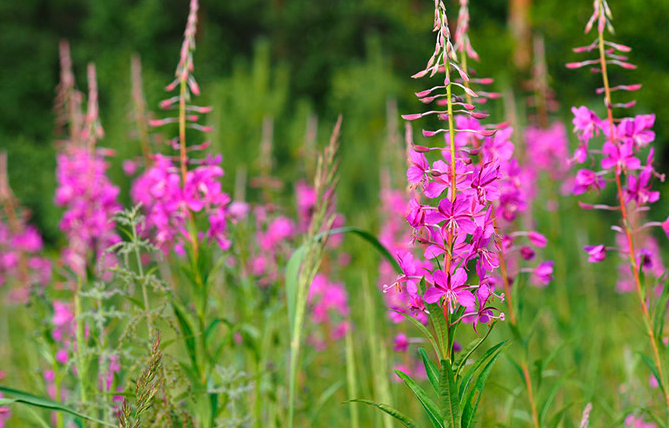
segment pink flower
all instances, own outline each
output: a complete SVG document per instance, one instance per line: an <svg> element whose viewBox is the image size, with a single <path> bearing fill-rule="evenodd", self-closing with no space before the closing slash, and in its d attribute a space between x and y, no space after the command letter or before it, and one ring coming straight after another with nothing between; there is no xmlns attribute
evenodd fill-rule
<svg viewBox="0 0 669 428"><path fill-rule="evenodd" d="M437 303L443 296L445 299L445 304L447 304L452 312L454 312L456 302L465 307L469 307L473 305L475 300L473 295L466 284L467 278L466 272L461 268L457 268L453 273L448 275L441 270L435 270L433 274L434 285L426 290L424 297L425 303Z"/></svg>
<svg viewBox="0 0 669 428"><path fill-rule="evenodd" d="M574 114L574 118L572 122L574 126L574 130L582 141L587 142L597 133L598 134L601 121L596 114L584 106L579 107L572 107L572 113Z"/></svg>
<svg viewBox="0 0 669 428"><path fill-rule="evenodd" d="M631 143L634 148L638 149L646 146L655 140L655 133L650 129L653 127L655 120L655 114L649 114L647 115L637 115L634 119L628 118L623 119L617 128L617 135L626 142Z"/></svg>
<svg viewBox="0 0 669 428"><path fill-rule="evenodd" d="M464 233L472 233L476 230L476 225L472 218L470 198L460 193L452 203L449 199L442 199L439 203L437 211L429 211L426 216L426 224L437 224L444 222L442 229L444 233L448 232L453 233L459 232Z"/></svg>
<svg viewBox="0 0 669 428"><path fill-rule="evenodd" d="M628 142L624 142L620 144L615 144L607 140L602 149L602 152L606 157L601 160L601 164L602 168L607 169L615 168L618 169L629 169L627 170L639 169L641 165L641 161L634 156L632 145Z"/></svg>
<svg viewBox="0 0 669 428"><path fill-rule="evenodd" d="M397 352L406 352L408 349L409 341L407 337L404 333L399 333L394 339L394 345L393 350Z"/></svg>
<svg viewBox="0 0 669 428"><path fill-rule="evenodd" d="M527 236L531 243L535 246L540 248L544 248L547 244L547 240L544 235L538 232L534 231L527 232Z"/></svg>
<svg viewBox="0 0 669 428"><path fill-rule="evenodd" d="M421 183L426 181L428 177L429 164L424 154L423 153L419 153L413 150L409 151L411 165L407 171L407 178L410 183Z"/></svg>
<svg viewBox="0 0 669 428"><path fill-rule="evenodd" d="M544 287L552 281L553 277L553 269L554 261L544 261L535 268L533 272L533 277L535 281L534 284L540 287Z"/></svg>
<svg viewBox="0 0 669 428"><path fill-rule="evenodd" d="M600 262L604 260L606 256L607 251L605 245L597 245L595 246L585 246L584 249L589 255L588 261L592 263Z"/></svg>
<svg viewBox="0 0 669 428"><path fill-rule="evenodd" d="M58 327L69 325L74 319L74 315L68 304L58 301L53 301L54 314L52 320L53 324Z"/></svg>
<svg viewBox="0 0 669 428"><path fill-rule="evenodd" d="M574 183L573 192L576 195L582 194L592 189L599 191L605 187L605 181L600 174L598 174L593 171L586 169L580 169L577 173Z"/></svg>
<svg viewBox="0 0 669 428"><path fill-rule="evenodd" d="M0 428L5 428L7 420L11 418L11 412L10 408L5 406L1 406L0 409ZM4 396L0 391L0 399L4 398Z"/></svg>

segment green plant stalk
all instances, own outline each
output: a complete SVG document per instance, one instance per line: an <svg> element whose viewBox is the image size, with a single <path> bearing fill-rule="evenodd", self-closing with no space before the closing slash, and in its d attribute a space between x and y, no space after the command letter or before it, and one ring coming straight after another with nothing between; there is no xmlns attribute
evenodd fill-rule
<svg viewBox="0 0 669 428"><path fill-rule="evenodd" d="M75 331L75 335L77 342L75 353L77 372L77 377L79 381L80 389L80 397L83 404L85 406L88 400L86 380L87 378L87 369L82 352L83 345L85 340L85 335L83 321L81 320L82 308L80 294L83 287L83 278L79 277L77 283L74 299L74 311L76 326Z"/></svg>
<svg viewBox="0 0 669 428"><path fill-rule="evenodd" d="M383 342L382 338L378 336L375 319L376 314L375 307L369 288L368 280L363 276L363 297L364 307L368 308L365 312L365 330L367 334L371 359L373 366L373 376L375 393L378 394L378 399L385 404L391 405L391 397L388 379L387 355L385 353L385 348L378 345ZM382 417L383 424L385 428L393 428L393 417L384 413Z"/></svg>
<svg viewBox="0 0 669 428"><path fill-rule="evenodd" d="M141 284L142 294L144 306L144 311L146 319L148 333L149 335L149 340L152 340L153 336L153 327L151 317L150 307L147 288L146 279L144 276L144 272L140 254L139 249L136 245L134 251L138 268L138 271L142 279ZM138 242L137 230L136 226L133 226L132 236L133 242Z"/></svg>
<svg viewBox="0 0 669 428"><path fill-rule="evenodd" d="M351 332L350 330L346 332L345 339L346 361L347 385L347 392L349 399L353 399L357 398L357 391L358 389L356 373L356 367L353 342ZM351 428L360 428L360 424L358 408L357 406L349 406L351 418Z"/></svg>
<svg viewBox="0 0 669 428"><path fill-rule="evenodd" d="M669 390L668 390L658 346L658 342L653 329L649 311L645 298L645 293L640 280L640 274L635 255L635 250L631 227L621 183L621 175L622 171L617 166L615 177L616 181L617 193L622 219L623 226L629 249L629 260L636 288L638 298L647 332L653 351L653 355L660 379L657 379L663 392L664 397L667 410L669 410ZM608 78L604 38L603 31L598 31L598 43L601 69L604 87L606 108L608 121L610 128L610 133L613 144L617 144L615 134L615 128L612 110L612 106L611 91Z"/></svg>

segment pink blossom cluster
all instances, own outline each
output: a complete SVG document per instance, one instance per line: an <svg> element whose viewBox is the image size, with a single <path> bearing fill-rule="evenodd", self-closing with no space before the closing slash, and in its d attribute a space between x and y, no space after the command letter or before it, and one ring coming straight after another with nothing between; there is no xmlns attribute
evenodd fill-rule
<svg viewBox="0 0 669 428"><path fill-rule="evenodd" d="M630 414L626 417L624 421L625 427L632 428L657 428L657 424L650 422L646 422L643 418L639 416L635 416Z"/></svg>
<svg viewBox="0 0 669 428"><path fill-rule="evenodd" d="M102 150L94 150L84 147L70 146L57 156L57 167L56 172L57 188L55 198L55 204L66 208L60 223L61 230L66 234L68 243L63 252L63 260L66 266L78 275L84 275L91 257L96 261L100 259L106 249L120 240L112 218L121 207L117 200L120 189L113 185L106 175L108 164L105 157L110 152ZM113 255L107 255L104 259L107 264L114 264Z"/></svg>
<svg viewBox="0 0 669 428"><path fill-rule="evenodd" d="M407 192L385 188L381 193L382 225L379 234L379 241L393 254L398 254L402 260L406 259L408 264L413 264L415 259L411 246L411 230L406 227L405 217L407 205ZM388 315L392 322L397 323L403 322L404 318L400 313L407 313L407 308L411 307L411 296L405 287L393 292L384 293L384 298L388 311ZM392 283L396 277L396 273L392 265L384 259L379 265L379 279L381 286ZM408 312L422 323L427 323L427 315L421 311ZM416 260L415 263L422 263L421 268L431 268L431 262Z"/></svg>
<svg viewBox="0 0 669 428"><path fill-rule="evenodd" d="M348 318L350 311L347 292L343 283L331 281L326 275L319 273L314 277L309 290L308 301L310 312L310 318L314 325L323 325L326 330L326 340L314 334L309 338L309 342L318 350L324 350L327 346L327 341L337 341L343 338L351 328Z"/></svg>
<svg viewBox="0 0 669 428"><path fill-rule="evenodd" d="M227 206L230 200L228 194L223 192L220 179L223 175L223 170L220 166L221 158L209 156L197 167L187 172L185 185L182 186L181 176L178 169L168 157L156 155L152 166L139 176L133 184L131 191L132 200L136 203L142 203L146 212L146 228L158 246L166 252L174 248L179 254L183 254L185 243L192 239L187 227L192 214L203 214L207 225L206 232L200 234L197 239L216 243L221 249L228 249L230 245L226 232L227 222Z"/></svg>
<svg viewBox="0 0 669 428"><path fill-rule="evenodd" d="M57 350L55 354L55 360L61 364L67 364L74 345L75 329L75 316L70 304L57 300L53 300L53 315L51 320L53 327L51 334L53 339L57 345Z"/></svg>
<svg viewBox="0 0 669 428"><path fill-rule="evenodd" d="M495 232L492 202L500 199L500 166L498 160L490 154L504 148L504 141L491 138L493 145L487 153L468 144L472 140L480 142L485 138L493 137L496 131L479 126L477 119L487 115L475 112L475 107L460 97L451 96L451 89L458 86L469 96L477 96L466 84L471 79L457 63L455 49L451 43L445 7L442 1L435 0L435 21L434 30L437 34L436 48L425 69L413 76L418 77L445 73L444 84L418 93L419 100L426 104L436 102L437 106L446 106L448 110L433 110L427 113L404 115L405 120L415 120L426 115L435 115L442 121L448 121L449 129L423 130L423 136L428 137L444 134L449 146L432 148L414 145L410 151L410 166L407 172L407 178L410 184L417 187L420 195L410 200L407 220L413 228L413 240L423 246L423 257L433 265L426 269L409 254L397 256L402 272L393 283L397 290L406 290L410 299L409 307L414 310L425 311L425 304L438 304L444 308L444 313L454 314L459 307L465 308L463 317L472 318L474 329L479 322L486 323L494 318L504 316L494 314L492 285L489 276L499 265L494 245ZM455 70L463 83L451 81L451 69ZM469 281L469 270L474 270L478 275L476 283ZM464 116L455 127L452 115L456 112ZM473 161L477 154L486 157L479 166ZM440 156L431 162L426 156L435 152ZM424 280L427 291L422 292L420 284ZM475 138L469 139L466 134L473 134ZM443 89L448 89L446 94L439 93ZM451 135L450 128L456 133Z"/></svg>
<svg viewBox="0 0 669 428"><path fill-rule="evenodd" d="M528 165L534 168L537 173L546 171L552 180L563 180L566 176L569 167L565 161L569 156L569 142L566 128L562 122L555 122L546 128L538 126L530 126L526 127L524 136L526 144Z"/></svg>
<svg viewBox="0 0 669 428"><path fill-rule="evenodd" d="M26 302L32 286L44 287L51 282L52 272L52 265L50 260L40 256L43 246L42 238L36 228L23 222L17 218L16 230L9 225L0 221L0 287L10 282L15 282L20 287L12 289L10 297L14 302Z"/></svg>
<svg viewBox="0 0 669 428"><path fill-rule="evenodd" d="M294 221L286 216L282 215L274 215L270 213L266 206L256 206L253 210L256 229L254 241L253 253L250 262L251 273L258 278L258 284L262 286L267 286L275 282L279 277L281 269L279 264L281 260L287 257L289 250L288 246L293 240L296 234L296 225Z"/></svg>
<svg viewBox="0 0 669 428"><path fill-rule="evenodd" d="M230 197L222 189L220 180L224 173L221 166L222 155L207 155L205 159L194 159L191 152L205 150L210 144L208 140L197 144L187 143L188 129L206 134L211 131L212 127L199 124L200 115L211 112L211 106L199 106L191 103L191 96L200 94L200 89L193 76L193 56L199 4L197 0L191 0L189 14L179 61L175 73L175 80L165 88L169 92L177 90L178 94L162 101L159 105L161 109L176 112L177 116L151 120L149 124L155 128L175 124L179 124L179 136L167 141L168 146L179 153L178 157L155 155L152 165L136 179L132 189L133 201L144 204L147 214L147 226L157 244L166 252L173 249L179 254L184 254L186 242L197 247L199 241L206 240L214 242L222 249L229 249L230 242L227 236L228 208ZM198 224L199 215L203 216L207 231L192 236L191 229ZM173 162L178 158L178 166Z"/></svg>
<svg viewBox="0 0 669 428"><path fill-rule="evenodd" d="M426 68L413 77L445 73L444 85L434 87L416 94L423 103L447 107L447 110L432 110L427 113L404 115L405 120L415 120L427 115L436 115L440 121L448 122L448 129L423 130L423 135L428 138L444 133L445 147L429 147L414 145L409 153L410 163L407 173L408 182L419 190L419 195L410 201L407 220L413 228L413 240L423 247L423 257L433 265L427 268L410 255L397 257L403 273L397 277L393 284L397 290L406 290L411 300L409 307L415 310L424 310L424 304L440 304L446 313L453 314L461 308L463 314L458 320L472 321L475 330L478 323L486 323L495 318L503 318L503 314L495 315L494 297L504 298L493 291L499 277L497 271L500 266L499 253L514 250L512 235L503 236L497 226L499 219L510 222L527 207L528 194L526 172L513 157L514 145L510 140L512 129L504 124L496 127L484 126L478 121L488 114L476 112L474 106L469 100L479 96L469 86L474 82L458 64L454 46L450 42L445 7L440 0L435 0L435 31L438 35L435 51ZM552 273L552 262L543 262L529 270L541 285L550 280ZM467 99L450 94L453 88L462 88ZM423 294L419 284L425 280L426 290ZM511 244L506 246L499 245L503 240ZM461 11L461 26L463 17L469 15ZM453 81L451 71L459 77ZM438 93L445 87L447 94ZM517 234L527 236L529 232L522 232ZM465 0L460 6L468 6Z"/></svg>
<svg viewBox="0 0 669 428"><path fill-rule="evenodd" d="M11 411L9 407L5 406L0 406L0 428L4 428L8 425L6 425L7 421L11 416ZM5 398L3 394L0 391L0 399L1 399Z"/></svg>
<svg viewBox="0 0 669 428"><path fill-rule="evenodd" d="M659 200L660 192L653 189L653 181L664 181L664 175L657 172L653 166L654 148L650 146L656 136L652 130L655 115L641 115L621 119L617 125L610 127L608 122L599 118L597 114L586 107L572 108L574 131L579 139L579 145L572 158L573 163L580 166L574 177L573 194L579 195L589 192L599 193L610 183L619 181L622 201L628 215L637 214L640 218L651 204ZM654 238L639 236L634 256L642 270L655 276L661 275L662 265L657 242ZM594 263L603 261L609 251L618 251L624 255L630 255L630 245L622 228L614 227L620 234L616 247L608 247L602 244L589 245L584 248L588 255L588 260ZM633 289L627 281L631 278L630 266L621 266L621 274L618 291L629 291ZM660 225L669 236L669 221L663 222L648 222L631 231L635 235L649 227ZM619 211L621 207L598 204L594 205L581 203L584 209L601 209ZM590 148L591 140L600 135L605 138L601 149Z"/></svg>
<svg viewBox="0 0 669 428"><path fill-rule="evenodd" d="M427 374L422 360L409 352L410 346L412 339L408 337L403 333L398 333L393 340L393 351L402 358L399 363L394 364L393 369L398 370L410 376L415 379L427 379ZM392 377L393 381L400 383L402 380L396 373Z"/></svg>

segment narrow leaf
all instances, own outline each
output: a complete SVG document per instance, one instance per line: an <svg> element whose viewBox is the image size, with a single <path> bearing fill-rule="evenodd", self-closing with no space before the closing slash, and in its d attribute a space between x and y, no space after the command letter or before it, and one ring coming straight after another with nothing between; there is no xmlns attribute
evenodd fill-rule
<svg viewBox="0 0 669 428"><path fill-rule="evenodd" d="M397 410L391 407L386 405L373 402L369 400L356 399L348 401L351 403L361 403L369 405L375 407L398 420L407 428L420 428L420 426L408 417Z"/></svg>
<svg viewBox="0 0 669 428"><path fill-rule="evenodd" d="M395 370L395 372L404 382L414 394L423 407L432 423L437 428L445 428L441 420L439 409L436 404L419 385L418 385L406 374L399 370Z"/></svg>
<svg viewBox="0 0 669 428"><path fill-rule="evenodd" d="M13 403L20 403L32 406L69 414L79 418L107 426L114 427L116 426L98 419L81 413L62 404L49 399L36 396L26 392L3 386L0 386L0 392L10 395Z"/></svg>
<svg viewBox="0 0 669 428"><path fill-rule="evenodd" d="M439 378L440 374L438 369L435 365L429 358L426 352L423 348L419 348L418 351L424 365L428 379L433 387L436 393L439 394Z"/></svg>
<svg viewBox="0 0 669 428"><path fill-rule="evenodd" d="M454 373L452 369L450 361L446 360L441 360L440 387L440 401L442 417L447 428L461 428L460 408L459 404L460 400L458 395L456 382Z"/></svg>

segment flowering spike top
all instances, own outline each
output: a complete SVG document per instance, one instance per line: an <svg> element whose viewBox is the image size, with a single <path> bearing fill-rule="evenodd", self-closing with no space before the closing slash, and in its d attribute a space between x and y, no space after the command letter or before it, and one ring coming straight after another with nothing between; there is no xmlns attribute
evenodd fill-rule
<svg viewBox="0 0 669 428"><path fill-rule="evenodd" d="M166 91L171 92L176 90L177 94L160 102L160 108L166 110L177 110L177 117L169 117L162 119L156 119L149 122L150 126L159 127L178 122L179 130L178 138L171 139L167 142L171 147L179 152L179 160L182 182L185 182L188 165L196 161L189 160L188 152L202 150L210 144L206 141L200 144L187 144L187 129L207 133L211 131L212 127L199 124L200 115L208 113L213 109L209 106L200 106L191 104L191 97L200 95L200 88L193 75L194 66L193 59L193 53L195 49L195 37L197 26L197 14L199 7L198 0L190 0L189 14L183 42L180 53L180 58L175 73L175 79L166 87Z"/></svg>
<svg viewBox="0 0 669 428"><path fill-rule="evenodd" d="M648 147L656 137L652 129L655 117L651 114L614 118L614 110L629 109L635 105L634 101L614 103L612 93L619 91L627 92L639 90L641 85L612 84L609 79L608 66L616 66L626 69L633 69L637 67L630 63L626 55L632 48L605 40L605 30L613 34L612 15L606 0L595 0L592 15L585 27L586 33L590 32L597 22L597 39L589 45L573 49L577 53L598 52L597 58L566 64L571 69L593 66L592 71L601 74L603 86L596 93L602 95L607 116L603 119L585 106L571 109L574 114L574 130L581 142L572 159L571 163L583 163L590 158L596 170L580 169L576 175L574 194L580 194L590 190L599 191L608 181L616 184L616 204L580 204L587 209L602 209L620 212L620 224L611 228L618 233L615 247L611 248L596 243L585 247L589 261L595 263L604 260L611 250L617 251L627 261L620 265L618 289L622 291L635 290L647 330L646 331L654 353L654 362L658 369L658 379L666 404L669 409L669 393L661 357L657 348L658 338L652 327L650 311L655 304L652 299L648 300L642 275L651 275L658 279L664 272L663 268L658 272L652 259L661 260L655 240L644 231L649 227L658 226L667 232L667 222L648 222L642 225L635 224L643 219L648 205L659 200L659 193L652 189L653 182L665 179L653 167L654 149ZM591 141L603 137L601 147L590 149Z"/></svg>
<svg viewBox="0 0 669 428"><path fill-rule="evenodd" d="M494 315L492 301L503 297L491 292L476 292L484 284L492 285L495 281L491 272L498 268L497 259L492 251L496 235L492 201L499 200L499 157L510 158L506 145L509 132L498 138L497 128L480 124L478 120L488 116L477 111L471 100L479 96L467 86L470 80L466 69L458 64L456 50L451 43L444 3L438 0L435 4L435 30L438 34L435 50L425 69L413 76L415 78L444 73L443 83L416 94L421 102L445 107L445 110L434 109L424 113L402 115L405 120L413 121L428 115L436 115L438 119L446 123L442 129L421 131L425 138L439 136L443 144L432 147L414 145L411 139L407 176L411 188L417 190L410 201L406 218L413 229L412 242L423 248L422 260L406 250L399 251L397 256L402 272L393 283L385 288L407 293L410 307L413 311L429 311L431 317L443 313L450 325L463 321L491 321L496 318L503 318L502 314ZM451 69L456 71L460 79L451 79ZM453 88L458 88L462 96L453 95ZM460 17L468 22L466 10Z"/></svg>
<svg viewBox="0 0 669 428"><path fill-rule="evenodd" d="M200 89L192 74L194 68L193 61L197 23L198 0L191 0L188 19L174 80L165 88L169 92L177 90L178 94L162 101L159 108L166 110L178 110L177 116L148 121L150 125L156 127L177 123L179 128L178 137L168 140L168 144L179 153L177 165L173 157L158 154L154 156L152 165L134 182L131 194L135 203L142 203L147 212L147 225L149 230L155 230L154 241L166 252L173 249L179 254L184 255L187 242L197 249L200 241L205 240L216 243L220 248L226 250L230 245L227 233L229 195L223 190L220 180L224 173L221 166L222 156L207 154L204 159L189 159L189 153L206 149L209 145L208 141L197 144L187 144L187 129L208 133L213 128L198 124L201 114L210 113L211 107L190 104L192 95L200 95ZM207 231L203 233L193 232L189 226L196 214L206 218Z"/></svg>

